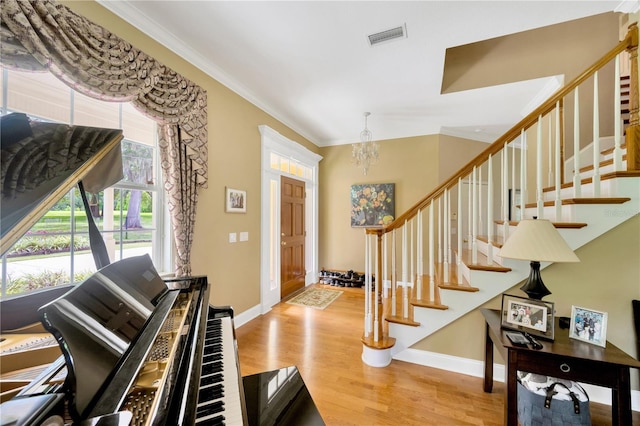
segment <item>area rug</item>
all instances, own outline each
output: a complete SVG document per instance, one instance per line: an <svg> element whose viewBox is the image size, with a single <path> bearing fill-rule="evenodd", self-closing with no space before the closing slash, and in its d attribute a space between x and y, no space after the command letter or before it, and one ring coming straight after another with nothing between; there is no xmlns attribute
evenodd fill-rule
<svg viewBox="0 0 640 426"><path fill-rule="evenodd" d="M317 309L324 309L339 297L344 292L340 291L323 289L311 288L287 301L286 303L295 305L311 307Z"/></svg>

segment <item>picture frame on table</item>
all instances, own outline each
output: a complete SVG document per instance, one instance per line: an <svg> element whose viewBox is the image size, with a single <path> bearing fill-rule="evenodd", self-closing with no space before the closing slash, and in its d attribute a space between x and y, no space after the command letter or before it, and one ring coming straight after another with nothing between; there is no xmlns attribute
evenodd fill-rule
<svg viewBox="0 0 640 426"><path fill-rule="evenodd" d="M247 199L246 191L225 187L225 212L230 213L246 213L246 209Z"/></svg>
<svg viewBox="0 0 640 426"><path fill-rule="evenodd" d="M606 337L608 313L578 306L572 306L569 334L569 337L578 340L603 347L606 347Z"/></svg>
<svg viewBox="0 0 640 426"><path fill-rule="evenodd" d="M529 333L530 335L553 341L554 339L554 303L552 302L533 299L514 295L502 294L501 327L509 329Z"/></svg>

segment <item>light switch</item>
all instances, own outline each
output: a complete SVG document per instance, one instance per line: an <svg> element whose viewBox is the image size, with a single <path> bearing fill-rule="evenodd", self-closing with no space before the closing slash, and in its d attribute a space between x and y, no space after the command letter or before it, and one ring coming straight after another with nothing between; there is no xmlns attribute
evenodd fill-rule
<svg viewBox="0 0 640 426"><path fill-rule="evenodd" d="M229 233L229 243L233 243L237 242L237 233L233 232L235 233Z"/></svg>
<svg viewBox="0 0 640 426"><path fill-rule="evenodd" d="M246 241L248 241L249 237L249 233L247 232L240 232L240 240L241 242Z"/></svg>

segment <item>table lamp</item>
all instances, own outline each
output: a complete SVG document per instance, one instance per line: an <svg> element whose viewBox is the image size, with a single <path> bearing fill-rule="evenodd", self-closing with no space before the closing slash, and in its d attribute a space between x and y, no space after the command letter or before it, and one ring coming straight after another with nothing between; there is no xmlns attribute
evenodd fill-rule
<svg viewBox="0 0 640 426"><path fill-rule="evenodd" d="M542 219L526 219L521 220L513 233L509 237L500 250L500 257L505 258L524 260L529 260L531 268L529 277L521 289L532 299L540 300L551 293L542 281L540 274L540 262L579 262L579 259L550 221Z"/></svg>

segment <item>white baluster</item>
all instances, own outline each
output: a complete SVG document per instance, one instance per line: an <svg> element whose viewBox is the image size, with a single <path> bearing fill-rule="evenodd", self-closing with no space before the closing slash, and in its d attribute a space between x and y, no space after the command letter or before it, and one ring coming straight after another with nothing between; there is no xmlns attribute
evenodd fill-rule
<svg viewBox="0 0 640 426"><path fill-rule="evenodd" d="M370 286L368 269L369 255L370 257L369 248L370 243L369 236L365 231L365 318L364 331L365 337L369 337L371 325L370 326L371 316L369 303L370 301Z"/></svg>
<svg viewBox="0 0 640 426"><path fill-rule="evenodd" d="M377 278L377 283L374 287L373 295L374 313L373 331L374 337L374 342L378 343L379 339L379 313L378 292L381 292L382 281L380 275ZM375 248L376 249L372 250L374 257L374 270L377 276L378 272L378 257L379 253L378 248L378 235L374 235L373 238L374 238Z"/></svg>
<svg viewBox="0 0 640 426"><path fill-rule="evenodd" d="M482 174L482 164L477 170L478 177L477 178L477 198L476 198L478 205L478 210L477 208L478 216L477 220L478 222L476 235L485 235L481 233L483 233L485 224L484 225L482 211L483 213L483 204L482 189L483 185Z"/></svg>
<svg viewBox="0 0 640 426"><path fill-rule="evenodd" d="M508 191L509 169L509 152L508 143L505 142L504 147L502 151L502 159L503 157L502 166L503 171L502 176L503 176L502 187L502 198L503 202L502 206L503 230L503 243L508 238L509 226L508 224L509 220L509 206ZM514 190L513 190L515 195L515 188Z"/></svg>
<svg viewBox="0 0 640 426"><path fill-rule="evenodd" d="M457 264L456 274L458 283L461 284L462 282L461 259L463 247L462 226L462 178L458 178L458 195L457 218L457 233L458 237L457 244L457 251L456 266Z"/></svg>
<svg viewBox="0 0 640 426"><path fill-rule="evenodd" d="M438 222L437 227L438 233L437 231L438 239L437 245L438 251L438 263L442 264L442 219L441 198L438 198L438 205L437 203L438 213L437 212Z"/></svg>
<svg viewBox="0 0 640 426"><path fill-rule="evenodd" d="M512 214L512 219L515 219L516 206L515 202L516 202L516 173L516 150L514 145L511 152L512 153L511 160L512 167L511 168L511 187L513 191L512 195L512 199L510 201L510 206Z"/></svg>
<svg viewBox="0 0 640 426"><path fill-rule="evenodd" d="M487 253L487 260L488 264L493 264L493 184L492 165L493 159L490 153L488 161L488 177L487 220L487 236L488 240Z"/></svg>
<svg viewBox="0 0 640 426"><path fill-rule="evenodd" d="M521 131L521 161L520 168L521 172L520 179L520 219L525 219L525 210L527 195L527 151L528 147L527 140L527 136L523 128Z"/></svg>
<svg viewBox="0 0 640 426"><path fill-rule="evenodd" d="M577 198L581 196L580 166L580 141L579 108L579 87L576 87L574 94L574 151L573 155L574 159L573 165L574 169L573 174L574 196Z"/></svg>
<svg viewBox="0 0 640 426"><path fill-rule="evenodd" d="M397 278L396 255L396 232L395 228L392 232L392 249L391 270L392 268L391 277L391 300L392 298L391 307L391 315L396 317L397 313L396 305L397 301Z"/></svg>
<svg viewBox="0 0 640 426"><path fill-rule="evenodd" d="M406 220L403 226L402 243L402 268L403 298L402 302L403 304L403 318L408 318L408 291L407 293L408 285L408 250L407 243L408 245L407 230L407 222Z"/></svg>
<svg viewBox="0 0 640 426"><path fill-rule="evenodd" d="M473 179L472 202L472 218L473 216L472 225L472 263L475 264L477 263L477 239L478 205L478 192L476 176L477 170L475 165L472 172Z"/></svg>
<svg viewBox="0 0 640 426"><path fill-rule="evenodd" d="M423 222L422 211L419 209L417 217L417 247L418 259L417 270L418 268L416 286L417 286L416 293L416 298L421 301L422 295L422 277L424 272L423 257Z"/></svg>
<svg viewBox="0 0 640 426"><path fill-rule="evenodd" d="M450 234L451 230L449 212L450 207L449 196L449 190L445 188L443 198L444 196L444 261L443 265L444 271L443 279L445 283L449 283L450 279L450 273L449 268L450 260L449 256L450 248Z"/></svg>
<svg viewBox="0 0 640 426"><path fill-rule="evenodd" d="M434 302L435 298L435 291L434 287L435 283L434 276L435 267L434 244L434 216L433 199L429 206L429 300Z"/></svg>
<svg viewBox="0 0 640 426"><path fill-rule="evenodd" d="M383 250L382 279L380 283L378 284L382 286L383 294L383 298L388 299L388 287L385 285L388 280L388 246L387 248L388 240L388 233L383 234Z"/></svg>
<svg viewBox="0 0 640 426"><path fill-rule="evenodd" d="M620 54L618 54L615 59L614 98L614 152L613 156L614 164L614 170L619 171L623 170L622 158L623 158L621 146L621 126L622 122L621 111L621 92L620 65Z"/></svg>
<svg viewBox="0 0 640 426"><path fill-rule="evenodd" d="M560 101L558 101L556 105L555 114L555 120L556 124L555 129L555 217L556 221L560 222L562 217L561 186L561 167L562 159L561 154L560 111Z"/></svg>
<svg viewBox="0 0 640 426"><path fill-rule="evenodd" d="M472 174L470 174L468 178L468 183L467 187L468 191L467 222L468 227L467 232L467 247L470 251L472 248L472 207L473 189L473 185Z"/></svg>
<svg viewBox="0 0 640 426"><path fill-rule="evenodd" d="M538 116L537 129L536 158L536 189L537 211L537 215L538 219L542 219L544 215L543 210L544 206L543 193L543 178L542 161L543 157L542 152L542 134L543 130L542 123L542 115Z"/></svg>
<svg viewBox="0 0 640 426"><path fill-rule="evenodd" d="M594 89L593 112L593 166L594 168L592 181L594 194L592 195L595 197L600 197L600 182L600 157L601 153L600 150L599 119L599 115L598 72L596 71L594 75Z"/></svg>
<svg viewBox="0 0 640 426"><path fill-rule="evenodd" d="M548 144L548 159L547 163L548 175L548 179L547 186L549 187L553 186L553 177L554 173L553 162L553 156L554 148L552 133L552 118L549 114L548 124L549 122L548 131L548 138L547 136Z"/></svg>
<svg viewBox="0 0 640 426"><path fill-rule="evenodd" d="M410 226L410 277L409 282L411 283L411 287L413 287L415 280L415 266L414 243L414 224L415 218L411 219Z"/></svg>

